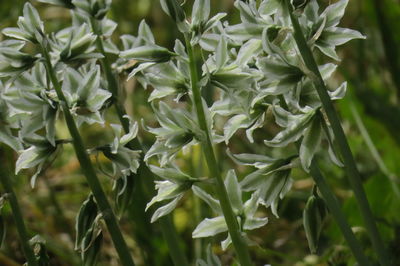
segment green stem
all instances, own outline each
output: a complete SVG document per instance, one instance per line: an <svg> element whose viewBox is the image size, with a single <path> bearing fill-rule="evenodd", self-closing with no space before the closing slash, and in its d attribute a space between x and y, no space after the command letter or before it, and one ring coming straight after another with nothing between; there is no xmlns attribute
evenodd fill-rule
<svg viewBox="0 0 400 266"><path fill-rule="evenodd" d="M197 178L202 176L203 162L202 156L197 156L198 153L196 152L195 147L191 147L191 152L192 156L188 159L190 167L190 171L192 176ZM194 217L193 215L194 222L195 224L199 224L202 220L203 215L202 214L202 201L198 197L193 194L192 197L193 203ZM202 257L202 253L204 244L204 240L201 238L196 238L198 239L194 239L193 251L195 260L203 258Z"/></svg>
<svg viewBox="0 0 400 266"><path fill-rule="evenodd" d="M310 174L317 186L321 193L324 200L338 225L352 252L357 261L360 265L364 265L368 266L370 264L365 256L359 243L349 225L344 214L341 209L340 204L333 192L328 185L325 180L319 168L316 157L314 158L310 166ZM281 104L287 109L286 101L281 96ZM319 119L323 119L322 114L318 112ZM296 143L297 148L300 148L300 142Z"/></svg>
<svg viewBox="0 0 400 266"><path fill-rule="evenodd" d="M394 194L398 197L396 198L400 199L400 191L398 185L398 177L394 174L389 171L384 162L373 142L355 106L352 104L350 107L353 116L356 124L360 132L363 137L366 144L377 164L382 173L387 177L392 187Z"/></svg>
<svg viewBox="0 0 400 266"><path fill-rule="evenodd" d="M22 214L16 195L14 191L10 180L7 174L4 170L0 170L0 180L7 195L7 199L10 205L14 222L19 236L23 252L27 260L28 266L38 266L37 261L34 253L29 243L29 238L24 222Z"/></svg>
<svg viewBox="0 0 400 266"><path fill-rule="evenodd" d="M189 266L189 264L186 257L182 251L181 242L180 240L177 232L170 215L158 219L162 227L162 233L166 241L169 248L170 255L173 261L174 265L179 266Z"/></svg>
<svg viewBox="0 0 400 266"><path fill-rule="evenodd" d="M327 88L319 71L318 66L306 41L298 21L296 17L292 14L293 9L289 1L290 0L285 0L286 7L289 12L289 14L294 30L293 35L306 67L312 72L309 75L316 89L324 109L329 120L338 143L340 151L344 161L346 173L358 204L367 230L370 236L374 248L377 254L381 265L390 265L388 253L386 251L385 247L378 230L363 187L359 172L358 171L353 156L334 106L327 91Z"/></svg>
<svg viewBox="0 0 400 266"><path fill-rule="evenodd" d="M186 46L189 58L191 81L192 90L194 103L200 128L204 132L205 138L202 142L202 146L204 154L211 176L215 178L216 182L216 194L218 195L222 210L232 241L234 247L240 263L243 266L253 265L251 261L249 251L242 235L235 215L232 209L222 176L221 175L212 145L211 136L207 124L204 111L200 89L198 84L199 82L197 68L192 46L191 46L189 37L185 35Z"/></svg>
<svg viewBox="0 0 400 266"><path fill-rule="evenodd" d="M96 49L104 56L100 60L101 65L106 77L108 84L108 90L112 93L112 97L115 109L118 117L125 132L129 132L129 119L123 117L127 114L123 105L120 100L119 95L119 85L117 80L112 70L110 62L108 57L105 51L102 39L102 34L100 28L99 30L98 21L91 17L90 23L94 33L97 35L96 42ZM141 146L138 140L135 138L127 145L134 149L140 149Z"/></svg>
<svg viewBox="0 0 400 266"><path fill-rule="evenodd" d="M319 169L316 159L314 159L310 167L310 173L316 184L323 198L339 227L351 250L359 265L363 265L367 266L371 265L367 258L366 258L360 245L349 225L346 220L346 218L341 209L338 201L332 191L329 187Z"/></svg>
<svg viewBox="0 0 400 266"><path fill-rule="evenodd" d="M91 17L91 25L94 32L97 36L96 43L97 50L104 56L100 61L102 68L105 73L108 84L108 89L112 94L115 110L125 133L129 133L129 120L124 116L127 114L125 109L119 98L119 84L113 72L103 45L101 38L102 35L98 26L98 21ZM189 265L187 259L182 251L180 243L181 242L174 225L171 221L171 217L166 217L159 220L159 221L163 235L171 252L171 257L175 266L184 266ZM126 145L132 149L145 151L136 137ZM143 161L144 154L142 153L140 168L137 172L146 172L152 174L147 167L147 166Z"/></svg>
<svg viewBox="0 0 400 266"><path fill-rule="evenodd" d="M86 178L90 188L102 213L105 222L115 247L120 259L121 264L125 266L133 266L134 263L120 229L113 211L102 188L98 178L88 155L86 152L85 147L80 134L70 111L65 97L62 91L61 86L57 78L51 62L47 48L44 44L42 48L42 54L45 60L46 71L53 85L59 99L66 123L73 140L73 144L77 158L80 164L82 171Z"/></svg>
<svg viewBox="0 0 400 266"><path fill-rule="evenodd" d="M51 203L52 203L55 210L56 217L54 217L56 223L58 228L65 231L71 236L73 236L73 231L71 226L67 218L66 217L62 207L61 206L55 192L54 192L51 184L50 183L46 174L44 174L43 179L46 187L48 191L48 196Z"/></svg>

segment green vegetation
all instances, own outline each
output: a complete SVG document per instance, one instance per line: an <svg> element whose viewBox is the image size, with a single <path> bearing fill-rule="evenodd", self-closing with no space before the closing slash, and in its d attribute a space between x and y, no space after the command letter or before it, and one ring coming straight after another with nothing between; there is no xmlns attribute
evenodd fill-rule
<svg viewBox="0 0 400 266"><path fill-rule="evenodd" d="M18 0L0 2L0 156L0 265L180 265L297 265L399 265L400 200L399 175L400 171L399 104L400 45L399 24L400 6L396 0L235 0L214 1L208 0L45 0L29 1Z"/></svg>

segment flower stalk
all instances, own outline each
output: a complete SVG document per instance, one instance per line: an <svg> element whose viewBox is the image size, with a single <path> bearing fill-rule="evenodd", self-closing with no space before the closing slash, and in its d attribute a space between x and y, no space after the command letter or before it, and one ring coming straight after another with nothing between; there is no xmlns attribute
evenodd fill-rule
<svg viewBox="0 0 400 266"><path fill-rule="evenodd" d="M96 47L103 57L100 61L102 68L105 73L108 84L108 90L112 93L113 103L118 117L125 133L129 133L129 119L126 118L127 113L118 96L119 94L119 85L111 67L108 57L105 51L101 37L101 33L99 29L97 21L92 17L90 20L93 31L97 36L96 41ZM181 249L180 240L175 227L170 217L162 217L160 220L160 224L163 235L171 252L171 257L175 266L184 266L189 265L187 259ZM135 138L126 144L128 147L134 150L144 150L138 139ZM143 160L143 152L141 155L141 162L138 170L139 174L144 172L153 176L152 172L149 170Z"/></svg>
<svg viewBox="0 0 400 266"><path fill-rule="evenodd" d="M66 123L73 140L73 144L77 158L80 164L82 171L85 176L98 205L108 229L116 250L120 259L121 265L127 266L131 266L135 265L129 251L120 229L115 215L102 188L98 178L88 155L86 152L82 139L75 122L70 111L65 97L62 91L61 86L57 78L51 62L47 46L44 43L41 48L47 73L53 85L59 99Z"/></svg>
<svg viewBox="0 0 400 266"><path fill-rule="evenodd" d="M191 86L194 104L196 111L199 125L205 136L202 147L204 154L210 173L216 180L216 194L218 195L222 211L224 215L228 230L239 261L242 266L252 265L248 248L242 235L237 221L231 206L221 173L217 162L212 144L211 137L207 124L203 107L200 89L199 86L199 81L195 58L192 45L191 45L189 36L185 35L186 47L189 59L190 68Z"/></svg>
<svg viewBox="0 0 400 266"><path fill-rule="evenodd" d="M98 26L98 22L91 16L90 20L93 31L97 36L95 44L97 49L103 56L100 60L101 65L106 76L106 79L108 83L108 89L112 94L113 103L118 117L125 132L129 132L129 120L124 117L126 113L125 109L120 101L118 96L119 94L119 87L118 82L113 73L109 59L106 54L101 38L101 34L100 30ZM133 149L140 149L140 144L136 137L128 143L129 147Z"/></svg>
<svg viewBox="0 0 400 266"><path fill-rule="evenodd" d="M7 194L7 199L9 203L11 208L14 221L20 240L23 252L27 260L28 266L37 266L38 264L34 253L32 248L29 243L29 237L25 225L20 207L15 193L12 187L12 185L8 176L4 171L0 171L0 180L3 187Z"/></svg>
<svg viewBox="0 0 400 266"><path fill-rule="evenodd" d="M341 209L339 203L337 199L328 185L320 170L316 159L314 159L311 164L310 169L310 173L318 188L328 208L332 214L341 231L349 246L352 251L354 256L359 264L368 266L371 265L366 256L365 256L361 247L346 219L346 218Z"/></svg>
<svg viewBox="0 0 400 266"><path fill-rule="evenodd" d="M332 128L338 144L340 152L343 158L345 167L344 167L354 194L357 201L367 230L372 242L372 244L378 256L381 265L390 265L389 258L378 230L363 187L362 182L346 137L335 109L327 90L325 83L318 68L318 66L314 58L311 50L307 44L299 23L298 20L293 13L293 9L289 1L290 0L285 0L285 5L290 17L294 31L293 35L302 58L306 66L310 72L309 75L318 94Z"/></svg>

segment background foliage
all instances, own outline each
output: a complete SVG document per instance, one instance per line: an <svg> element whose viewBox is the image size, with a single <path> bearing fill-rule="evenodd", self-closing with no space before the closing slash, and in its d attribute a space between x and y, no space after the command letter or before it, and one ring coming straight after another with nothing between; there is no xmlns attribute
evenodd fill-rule
<svg viewBox="0 0 400 266"><path fill-rule="evenodd" d="M342 61L332 86L340 84L344 80L348 81L348 94L337 106L364 182L366 191L383 236L393 254L400 254L400 196L393 187L399 187L400 165L400 59L400 2L396 0L351 0L341 26L358 30L367 36L367 40L353 42L338 50ZM52 168L43 172L34 189L29 186L29 171L17 176L14 183L26 219L27 227L39 234L46 240L52 265L75 265L79 259L73 251L74 222L81 203L86 197L89 191L81 175L72 148L66 145L62 156L55 161ZM251 236L258 245L250 249L260 265L267 263L274 265L350 265L350 252L344 245L344 240L333 220L328 219L321 236L322 256L310 256L302 224L302 211L312 188L313 181L301 171L292 174L295 181L292 191L287 195L279 209L280 220L269 213L269 224ZM179 35L172 21L162 11L157 0L114 0L110 17L119 24L115 36L116 41L120 35L127 33L136 35L139 22L144 18L154 33L158 44L171 48ZM156 225L150 228L147 222L130 224L123 217L121 222L129 246L134 247L136 257L148 261L155 265L171 265L168 250ZM359 239L364 242L368 242L356 204L343 173L330 163L322 166L329 182L344 205L344 210ZM198 256L200 241L192 241L191 232L198 222L197 214L192 211L196 202L187 199L174 213L173 219L181 236L185 240L184 251L192 258ZM150 92L143 90L134 80L126 83L126 109L138 119L143 118L150 124L155 121L146 99ZM0 253L0 265L19 265L24 261L7 208L4 211L8 226L6 239ZM49 31L61 27L69 22L69 11L35 3ZM0 1L0 28L14 25L25 0ZM186 172L195 171L203 165L199 150L193 150L193 154L182 155L179 162ZM238 22L238 12L234 9L232 0L212 1L212 13L219 11L227 12L229 21ZM106 234L99 265L117 265L117 258L109 238ZM112 139L101 127L81 131L88 146L102 138ZM149 222L151 213L142 213L145 202L140 194L136 193L134 202L126 216L145 216ZM13 168L15 156L3 146L1 157L1 168ZM234 138L235 150L252 149L255 153L258 146L246 147L245 135L243 131ZM152 136L141 134L142 141L149 147L153 141ZM220 258L225 266L232 261L231 254L225 254ZM277 129L268 126L262 133L273 137ZM146 246L153 253L147 254L141 252L140 246ZM221 157L220 162L231 165L231 159ZM223 254L219 246L215 245L214 250L215 254ZM246 175L247 167L239 170L240 177ZM103 178L107 188L111 189L111 181ZM190 9L192 1L188 0L185 6ZM326 5L329 0L320 0L321 5Z"/></svg>

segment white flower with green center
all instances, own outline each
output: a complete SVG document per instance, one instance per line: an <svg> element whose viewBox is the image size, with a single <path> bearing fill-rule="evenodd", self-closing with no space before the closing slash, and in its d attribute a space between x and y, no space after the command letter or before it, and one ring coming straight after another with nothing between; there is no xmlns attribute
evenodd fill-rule
<svg viewBox="0 0 400 266"><path fill-rule="evenodd" d="M67 68L64 76L64 80L62 85L62 89L65 95L67 102L72 114L76 117L77 124L79 125L85 122L89 124L98 123L103 124L104 120L101 114L101 110L107 100L111 97L111 93L104 89L100 88L100 70L99 66L94 66L86 73L81 73L71 68Z"/></svg>

